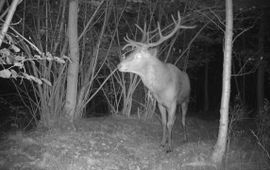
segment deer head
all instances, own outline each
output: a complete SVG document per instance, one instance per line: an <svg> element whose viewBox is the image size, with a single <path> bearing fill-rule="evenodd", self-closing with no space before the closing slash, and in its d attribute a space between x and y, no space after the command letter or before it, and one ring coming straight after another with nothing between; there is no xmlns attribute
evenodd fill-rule
<svg viewBox="0 0 270 170"><path fill-rule="evenodd" d="M136 41L131 39L127 36L123 39L128 43L121 49L124 50L130 46L133 50L126 58L124 54L119 65L118 66L119 71L126 72L131 72L140 75L143 69L145 69L149 62L153 62L153 60L157 59L157 49L156 47L165 41L170 38L180 29L191 29L196 27L194 26L187 26L181 25L181 17L179 12L176 14L178 15L178 19L177 20L172 16L173 23L168 26L168 27L172 27L173 25L173 29L166 35L163 35L164 28L163 30L161 30L159 22L157 24L157 28L151 31L147 31L145 23L143 30L140 26L136 25L136 27L141 31L142 35L141 41ZM152 41L157 35L160 38L156 41ZM154 35L152 36L150 38L150 35Z"/></svg>

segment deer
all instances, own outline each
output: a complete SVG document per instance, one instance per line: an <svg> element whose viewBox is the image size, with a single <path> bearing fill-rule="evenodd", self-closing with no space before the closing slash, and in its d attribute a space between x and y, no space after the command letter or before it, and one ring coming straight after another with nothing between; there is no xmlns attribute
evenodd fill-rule
<svg viewBox="0 0 270 170"><path fill-rule="evenodd" d="M156 99L161 116L162 130L163 131L162 135L161 146L165 149L167 153L172 152L172 131L176 117L177 104L181 106L182 117L181 121L184 133L184 140L187 141L186 123L186 117L191 89L189 76L186 72L182 71L172 64L164 62L158 59L158 52L157 47L165 41L170 38L180 29L191 29L196 27L194 26L187 26L181 25L181 17L179 12L177 12L178 17L177 22L173 16L172 17L173 23L168 26L167 29L173 25L174 27L167 35L163 35L159 22L157 24L157 29L150 31L146 31L146 23L143 29L136 24L136 26L142 33L142 41L137 41L130 39L127 34L124 40L128 43L121 49L124 50L128 47L132 48L131 52L127 56L123 55L121 60L117 67L120 72L126 72L133 73L139 76L144 84L154 97ZM151 41L155 36L149 37L153 33L160 38L156 41Z"/></svg>

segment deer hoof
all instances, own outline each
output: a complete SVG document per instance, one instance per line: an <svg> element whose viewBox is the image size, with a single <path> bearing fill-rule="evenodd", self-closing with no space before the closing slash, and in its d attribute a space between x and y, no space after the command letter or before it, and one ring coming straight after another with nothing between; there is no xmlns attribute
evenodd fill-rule
<svg viewBox="0 0 270 170"><path fill-rule="evenodd" d="M161 149L162 148L165 148L165 144L160 144Z"/></svg>
<svg viewBox="0 0 270 170"><path fill-rule="evenodd" d="M169 147L166 151L166 153L168 153L172 152L172 149L170 148Z"/></svg>

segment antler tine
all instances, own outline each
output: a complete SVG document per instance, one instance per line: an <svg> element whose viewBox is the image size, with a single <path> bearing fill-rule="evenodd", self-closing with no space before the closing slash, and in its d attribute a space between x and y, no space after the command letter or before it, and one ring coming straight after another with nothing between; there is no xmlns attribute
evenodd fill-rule
<svg viewBox="0 0 270 170"><path fill-rule="evenodd" d="M178 19L179 20L181 21L181 18L179 10L177 13ZM177 23L173 15L171 16L174 23L174 24L178 24Z"/></svg>
<svg viewBox="0 0 270 170"><path fill-rule="evenodd" d="M126 35L126 37L124 37L124 40L128 43L124 46L123 46L122 50L123 50L130 46L133 47L138 47L139 48L144 46L145 44L144 43L135 41L131 39Z"/></svg>
<svg viewBox="0 0 270 170"><path fill-rule="evenodd" d="M142 35L141 43L142 42L146 42L148 39L149 33L146 31L147 29L146 23L144 21L144 28L143 29L136 24L136 27L141 31Z"/></svg>
<svg viewBox="0 0 270 170"><path fill-rule="evenodd" d="M179 11L178 14L178 21L175 21L174 17L172 15L172 17L174 24L175 27L174 28L169 34L165 36L162 34L162 30L161 30L159 22L157 22L158 29L158 33L160 37L160 38L157 42L149 43L147 45L148 49L150 47L154 47L159 45L164 42L164 41L168 39L176 33L180 27L181 23L181 19Z"/></svg>
<svg viewBox="0 0 270 170"><path fill-rule="evenodd" d="M195 26L185 26L181 25L181 18L179 10L177 13L178 18L177 22L173 16L172 15L172 19L174 24L174 28L169 34L165 36L162 34L162 30L161 30L159 22L157 22L157 26L158 26L157 30L160 37L160 39L156 42L146 44L146 45L148 48L157 46L164 42L166 40L173 36L180 28L187 29L191 29L197 27Z"/></svg>
<svg viewBox="0 0 270 170"><path fill-rule="evenodd" d="M143 29L137 24L134 25L144 34L146 31L146 23L144 23L144 28Z"/></svg>
<svg viewBox="0 0 270 170"><path fill-rule="evenodd" d="M181 28L184 29L194 29L196 26L197 25L191 26L180 25L180 30ZM180 13L178 10L177 15L178 13L178 18L181 18ZM172 15L172 17L174 21L174 17Z"/></svg>
<svg viewBox="0 0 270 170"><path fill-rule="evenodd" d="M147 29L146 24L145 22L144 24L144 28L142 29L139 25L135 24L135 26L139 29L142 34L142 38L140 42L138 42L129 38L127 34L126 37L123 39L128 43L121 49L123 50L128 47L130 46L132 47L143 48L145 45L145 43L144 43L147 39L148 34L146 30Z"/></svg>
<svg viewBox="0 0 270 170"><path fill-rule="evenodd" d="M184 29L192 29L196 27L197 26L191 26L179 25L180 30L181 28ZM180 22L178 23L181 23L181 18L179 10L177 13L178 17L178 19ZM174 17L172 15L172 19L175 24L177 24Z"/></svg>

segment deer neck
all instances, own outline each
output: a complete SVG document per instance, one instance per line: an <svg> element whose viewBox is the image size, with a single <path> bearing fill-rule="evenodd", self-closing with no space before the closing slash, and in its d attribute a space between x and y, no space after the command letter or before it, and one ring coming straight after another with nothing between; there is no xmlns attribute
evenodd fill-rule
<svg viewBox="0 0 270 170"><path fill-rule="evenodd" d="M145 66L144 70L142 70L142 74L140 76L144 84L151 92L156 93L159 91L161 91L164 87L162 84L168 80L165 79L168 79L167 74L166 76L167 65L156 58L153 58L153 60L148 61L146 65Z"/></svg>

